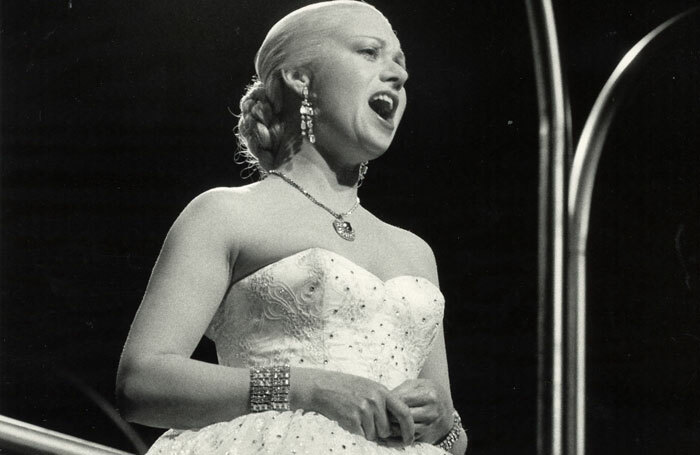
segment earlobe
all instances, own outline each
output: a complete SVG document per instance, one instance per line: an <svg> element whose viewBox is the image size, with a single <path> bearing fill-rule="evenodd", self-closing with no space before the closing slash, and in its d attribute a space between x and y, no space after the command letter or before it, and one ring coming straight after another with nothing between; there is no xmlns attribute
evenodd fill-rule
<svg viewBox="0 0 700 455"><path fill-rule="evenodd" d="M305 71L297 69L282 69L281 72L282 79L287 87L299 96L301 97L303 92L304 87L308 87L310 82L310 77Z"/></svg>

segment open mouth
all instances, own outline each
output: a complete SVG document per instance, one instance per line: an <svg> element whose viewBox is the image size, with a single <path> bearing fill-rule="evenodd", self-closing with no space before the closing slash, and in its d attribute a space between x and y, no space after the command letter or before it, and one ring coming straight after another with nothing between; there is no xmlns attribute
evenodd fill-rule
<svg viewBox="0 0 700 455"><path fill-rule="evenodd" d="M377 115L386 121L391 121L398 106L398 98L393 94L389 92L380 92L375 94L370 98L369 103L370 108L377 113Z"/></svg>

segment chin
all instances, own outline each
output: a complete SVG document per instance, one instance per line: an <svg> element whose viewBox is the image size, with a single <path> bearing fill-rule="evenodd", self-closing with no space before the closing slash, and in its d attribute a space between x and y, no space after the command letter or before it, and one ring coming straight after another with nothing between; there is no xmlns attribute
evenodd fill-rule
<svg viewBox="0 0 700 455"><path fill-rule="evenodd" d="M393 137L383 141L376 138L373 138L362 141L361 145L363 149L370 159L374 159L384 154L388 149L393 141Z"/></svg>
<svg viewBox="0 0 700 455"><path fill-rule="evenodd" d="M373 128L373 125L366 125L364 131L367 132L359 137L360 146L366 153L372 157L371 159L378 157L385 153L391 145L394 139L393 131L391 134L376 128Z"/></svg>
<svg viewBox="0 0 700 455"><path fill-rule="evenodd" d="M346 156L358 156L360 161L371 160L379 157L385 153L392 143L394 138L394 134L389 134L370 123L359 123L352 129L336 136L324 134L320 132L316 135L317 139L317 144L320 148L341 153Z"/></svg>

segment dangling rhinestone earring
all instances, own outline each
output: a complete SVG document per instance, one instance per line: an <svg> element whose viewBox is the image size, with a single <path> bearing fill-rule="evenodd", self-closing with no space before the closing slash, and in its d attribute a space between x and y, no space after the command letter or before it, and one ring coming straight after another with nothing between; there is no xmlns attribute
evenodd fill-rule
<svg viewBox="0 0 700 455"><path fill-rule="evenodd" d="M313 107L309 101L308 96L308 87L305 85L302 92L303 99L302 100L300 110L299 110L301 118L301 133L303 137L307 137L312 144L315 143L315 136L313 132L313 120L314 114Z"/></svg>
<svg viewBox="0 0 700 455"><path fill-rule="evenodd" d="M361 186L365 178L368 168L368 161L364 161L360 164L359 169L358 188Z"/></svg>

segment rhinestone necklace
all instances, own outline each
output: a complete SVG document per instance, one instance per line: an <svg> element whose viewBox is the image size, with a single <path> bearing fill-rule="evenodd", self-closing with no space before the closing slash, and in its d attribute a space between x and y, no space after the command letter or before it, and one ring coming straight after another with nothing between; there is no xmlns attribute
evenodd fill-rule
<svg viewBox="0 0 700 455"><path fill-rule="evenodd" d="M297 183L283 173L276 170L270 170L268 173L279 177L291 186L298 190L312 202L325 210L332 215L335 219L332 224L335 231L342 239L349 241L353 241L355 238L355 231L349 222L344 220L344 217L348 216L360 205L360 200L358 196L355 202L351 209L343 213L336 212L320 202Z"/></svg>

